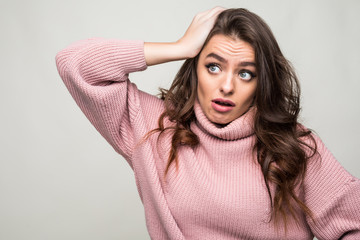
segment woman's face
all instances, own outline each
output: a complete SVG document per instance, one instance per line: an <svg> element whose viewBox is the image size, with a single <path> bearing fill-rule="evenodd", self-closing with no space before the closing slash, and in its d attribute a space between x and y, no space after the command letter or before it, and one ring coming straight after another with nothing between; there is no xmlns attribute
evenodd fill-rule
<svg viewBox="0 0 360 240"><path fill-rule="evenodd" d="M244 41L236 39L223 35L215 35L209 41L200 54L197 66L197 75L198 81L197 94L200 105L203 111L209 120L217 124L227 124L236 119L246 112L252 103L257 85L257 76L255 61L255 54L254 50L250 44Z"/></svg>

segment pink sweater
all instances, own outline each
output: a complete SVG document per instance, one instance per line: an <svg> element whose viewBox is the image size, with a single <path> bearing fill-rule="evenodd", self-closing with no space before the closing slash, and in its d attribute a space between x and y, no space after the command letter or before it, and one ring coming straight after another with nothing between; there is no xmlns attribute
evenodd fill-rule
<svg viewBox="0 0 360 240"><path fill-rule="evenodd" d="M200 140L200 144L196 147L181 146L179 153L179 170L177 174L173 163L165 183L163 178L171 142L171 133L167 132L157 143L157 134L152 135L147 141L142 142L144 135L156 127L158 119L164 108L162 100L141 91L127 79L129 73L146 69L142 41L130 41L95 39L90 39L75 43L58 53L56 60L59 73L69 91L81 109L94 126L116 151L124 157L133 169L139 194L145 209L146 223L151 239L189 240L198 239L215 240L224 239L285 239L283 225L278 232L270 221L270 202L261 171L259 166L251 153L255 138L252 127L253 109L223 128L217 128L206 118L197 102L194 108L197 120L190 127ZM319 139L315 135L321 160L317 157L309 161L304 186L296 191L314 213L316 224L299 212L300 223L298 227L294 221L289 221L287 239L312 239L314 235L319 239L360 239L360 181L348 173L336 160Z"/></svg>

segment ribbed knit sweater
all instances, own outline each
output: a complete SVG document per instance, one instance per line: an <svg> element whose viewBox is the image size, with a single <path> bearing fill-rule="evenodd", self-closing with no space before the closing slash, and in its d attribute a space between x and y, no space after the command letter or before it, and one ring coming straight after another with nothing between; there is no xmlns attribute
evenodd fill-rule
<svg viewBox="0 0 360 240"><path fill-rule="evenodd" d="M270 220L271 204L262 173L252 151L256 139L253 129L253 121L254 108L249 111L223 128L219 128L209 121L202 111L197 101L194 107L196 121L192 122L191 129L199 137L200 143L197 147L180 146L178 156L178 172L172 163L165 182L164 173L168 159L172 136L171 131L167 131L158 139L157 132L144 142L144 136L150 131L158 127L158 119L164 108L163 100L141 91L128 79L129 73L147 69L142 41L105 40L96 38L81 41L71 45L57 54L56 60L59 73L70 93L86 116L100 133L118 153L122 155L133 169L139 194L144 206L147 229L152 239L188 240L273 239L312 239L314 235L319 239L360 239L360 181L348 173L333 156L316 135L315 137L319 153L309 160L303 185L295 191L313 212L315 223L298 210L299 225L289 217L287 236L281 222L277 229ZM170 126L172 122L165 120L165 126Z"/></svg>

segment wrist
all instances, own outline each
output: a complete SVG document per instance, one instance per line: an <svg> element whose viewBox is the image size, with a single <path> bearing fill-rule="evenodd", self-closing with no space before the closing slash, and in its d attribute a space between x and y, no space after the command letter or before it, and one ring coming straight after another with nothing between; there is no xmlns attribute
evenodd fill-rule
<svg viewBox="0 0 360 240"><path fill-rule="evenodd" d="M174 43L176 50L178 53L182 58L183 59L193 58L197 55L199 51L194 49L190 49L192 48L188 47L192 45L185 41L182 41L181 39Z"/></svg>

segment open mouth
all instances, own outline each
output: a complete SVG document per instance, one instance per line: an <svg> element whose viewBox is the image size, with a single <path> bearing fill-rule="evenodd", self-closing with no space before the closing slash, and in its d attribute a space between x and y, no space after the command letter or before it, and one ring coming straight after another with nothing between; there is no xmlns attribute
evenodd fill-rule
<svg viewBox="0 0 360 240"><path fill-rule="evenodd" d="M236 106L235 105L232 101L228 100L220 99L215 99L211 101L221 106L232 107Z"/></svg>
<svg viewBox="0 0 360 240"><path fill-rule="evenodd" d="M223 106L234 106L228 103L219 101L213 101L217 104Z"/></svg>

